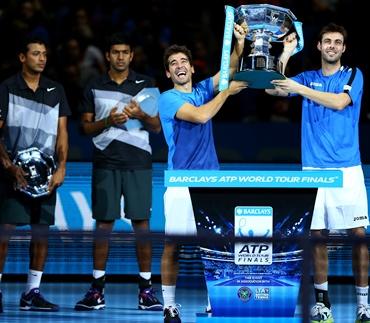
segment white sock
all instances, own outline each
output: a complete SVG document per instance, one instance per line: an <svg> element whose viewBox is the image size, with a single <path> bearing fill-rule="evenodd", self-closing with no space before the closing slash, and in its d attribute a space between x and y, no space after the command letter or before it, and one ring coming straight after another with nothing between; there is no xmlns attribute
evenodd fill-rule
<svg viewBox="0 0 370 323"><path fill-rule="evenodd" d="M105 271L103 270L95 270L94 268L93 273L93 278L96 279L103 277L105 275Z"/></svg>
<svg viewBox="0 0 370 323"><path fill-rule="evenodd" d="M33 289L35 288L39 288L43 272L41 271L34 270L30 269L28 275L26 287L26 293L27 293Z"/></svg>
<svg viewBox="0 0 370 323"><path fill-rule="evenodd" d="M368 292L369 286L364 287L356 286L355 287L356 291L357 303L358 306L363 305L367 306L368 304Z"/></svg>
<svg viewBox="0 0 370 323"><path fill-rule="evenodd" d="M325 283L319 284L314 283L314 288L317 289L321 290L328 291L328 282L323 282Z"/></svg>
<svg viewBox="0 0 370 323"><path fill-rule="evenodd" d="M139 273L140 277L142 277L143 279L150 280L151 278L151 272L141 272Z"/></svg>
<svg viewBox="0 0 370 323"><path fill-rule="evenodd" d="M206 310L208 311L212 310L210 299L208 293L207 296L207 305Z"/></svg>
<svg viewBox="0 0 370 323"><path fill-rule="evenodd" d="M164 307L175 306L176 306L175 297L176 285L162 285L162 296L163 294Z"/></svg>

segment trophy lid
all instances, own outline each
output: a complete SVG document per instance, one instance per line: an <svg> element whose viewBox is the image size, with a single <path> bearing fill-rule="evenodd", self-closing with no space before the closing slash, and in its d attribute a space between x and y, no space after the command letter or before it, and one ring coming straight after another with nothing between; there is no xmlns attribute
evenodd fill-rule
<svg viewBox="0 0 370 323"><path fill-rule="evenodd" d="M235 9L235 21L239 24L246 20L249 28L249 32L246 36L247 40L253 41L254 35L257 31L269 34L271 41L279 41L287 34L293 25L293 22L297 20L294 14L288 9L268 4L254 4L252 5L242 5Z"/></svg>

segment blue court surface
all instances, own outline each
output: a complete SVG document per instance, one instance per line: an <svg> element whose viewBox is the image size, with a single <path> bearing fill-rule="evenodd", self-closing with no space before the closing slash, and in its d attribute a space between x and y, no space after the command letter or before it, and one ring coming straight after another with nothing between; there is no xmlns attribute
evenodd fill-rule
<svg viewBox="0 0 370 323"><path fill-rule="evenodd" d="M133 283L111 283L107 285L105 294L107 306L105 310L89 312L77 312L72 309L74 305L84 294L89 286L88 282L63 283L61 278L61 283L42 283L41 290L43 294L47 299L60 305L60 311L55 313L23 312L18 309L19 298L24 287L25 283L6 282L2 284L4 311L0 316L0 322L43 322L76 322L80 323L107 322L130 322L134 323L145 322L163 322L162 312L145 312L137 309L137 285ZM181 305L181 315L183 323L198 322L207 322L206 318L197 321L196 313L204 313L206 301L206 294L201 281L198 286L187 287L186 282L190 280L194 282L200 279L182 276L179 280L179 286L177 290L177 300ZM342 323L353 323L355 319L355 311L356 307L354 291L352 285L330 285L330 293L335 321ZM261 320L244 318L242 322L262 322ZM295 316L299 321L301 310L298 305ZM160 284L154 284L160 299ZM263 322L278 322L274 319L264 318ZM211 319L210 322L217 322Z"/></svg>
<svg viewBox="0 0 370 323"><path fill-rule="evenodd" d="M107 281L105 296L107 306L105 310L89 312L77 312L73 309L76 302L82 298L89 287L92 269L91 248L91 235L80 236L51 236L49 240L50 246L47 265L41 286L41 293L49 300L60 306L60 311L55 313L25 312L18 309L20 295L24 291L26 274L28 270L28 237L19 233L11 241L3 278L0 287L3 293L4 313L0 314L0 322L46 323L73 322L83 323L106 322L130 322L135 323L142 322L163 322L162 312L145 312L137 309L138 302L137 289L137 268L133 238L129 235L112 235L111 245L107 271ZM180 254L180 266L176 300L181 306L180 310L183 323L198 322L222 322L204 318L197 320L197 313L204 313L207 301L202 265L199 256L199 250L190 245L182 247ZM355 319L356 301L354 287L351 283L351 269L343 281L335 277L329 279L329 290L335 321L342 323L354 323ZM153 261L152 266L154 287L157 292L158 299L162 299L160 288L160 258L163 248L161 240L153 240ZM301 322L303 310L299 299L295 312L296 322ZM256 319L244 318L242 322L280 322L272 318ZM313 292L311 284L306 290L306 302L313 303ZM341 261L342 266L344 260L342 256Z"/></svg>
<svg viewBox="0 0 370 323"><path fill-rule="evenodd" d="M132 283L111 283L106 286L105 295L107 307L103 310L84 312L77 312L73 309L75 302L82 298L89 286L89 283L64 283L43 283L41 286L41 292L46 298L60 306L60 311L55 313L26 312L18 310L19 298L25 286L24 283L3 283L2 286L3 295L4 313L0 314L0 322L77 322L81 323L106 322L130 322L134 323L145 322L163 322L162 312L148 312L137 309L137 285ZM183 322L195 322L195 312L203 312L206 304L206 298L204 289L190 288L179 288L177 294L178 302L182 304L181 311ZM161 298L159 285L154 283L154 287L158 292L159 299Z"/></svg>

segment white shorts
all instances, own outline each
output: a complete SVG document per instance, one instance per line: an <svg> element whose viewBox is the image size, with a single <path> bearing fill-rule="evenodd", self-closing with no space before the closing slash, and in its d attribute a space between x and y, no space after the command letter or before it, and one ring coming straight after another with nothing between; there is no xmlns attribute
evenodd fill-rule
<svg viewBox="0 0 370 323"><path fill-rule="evenodd" d="M369 224L367 195L362 168L361 166L343 168L335 168L343 172L343 187L339 188L318 188L313 214L311 225L311 230L329 229L348 229L368 226ZM304 168L306 171L308 168Z"/></svg>
<svg viewBox="0 0 370 323"><path fill-rule="evenodd" d="M165 234L170 235L196 235L197 232L192 203L188 187L168 187L164 194L164 202L165 224Z"/></svg>

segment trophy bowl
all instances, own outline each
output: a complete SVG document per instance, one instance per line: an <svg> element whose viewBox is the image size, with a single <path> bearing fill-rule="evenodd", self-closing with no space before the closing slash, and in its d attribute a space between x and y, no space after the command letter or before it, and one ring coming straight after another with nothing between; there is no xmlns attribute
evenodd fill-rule
<svg viewBox="0 0 370 323"><path fill-rule="evenodd" d="M278 59L270 54L271 42L282 42L285 35L293 29L294 23L297 19L289 9L267 4L256 4L252 5L242 5L235 9L235 22L241 24L244 20L248 23L249 31L245 38L252 42L251 47L251 51L247 58L244 54L240 62L239 71L234 75L234 79L248 82L250 88L264 89L273 88L271 81L277 79L284 79L285 77L282 73L282 67Z"/></svg>
<svg viewBox="0 0 370 323"><path fill-rule="evenodd" d="M24 150L18 152L17 155L13 161L14 164L22 168L26 174L25 178L27 182L27 186L24 188L17 188L21 191L27 195L33 198L44 196L49 194L48 187L49 182L56 168L56 166L53 157L49 156L38 149L38 148L33 147L28 149Z"/></svg>

